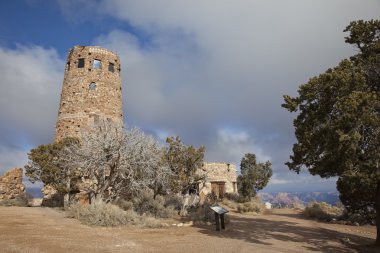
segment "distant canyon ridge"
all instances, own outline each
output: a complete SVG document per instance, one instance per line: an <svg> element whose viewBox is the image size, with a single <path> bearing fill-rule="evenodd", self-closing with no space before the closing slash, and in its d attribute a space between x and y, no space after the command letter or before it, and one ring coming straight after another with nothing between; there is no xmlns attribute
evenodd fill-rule
<svg viewBox="0 0 380 253"><path fill-rule="evenodd" d="M325 202L329 204L334 205L339 201L339 192L274 192L272 193L264 192L257 193L261 199L265 202L269 202L273 204L280 204L284 206L290 205L296 203L301 203L306 204L313 201L321 202Z"/></svg>

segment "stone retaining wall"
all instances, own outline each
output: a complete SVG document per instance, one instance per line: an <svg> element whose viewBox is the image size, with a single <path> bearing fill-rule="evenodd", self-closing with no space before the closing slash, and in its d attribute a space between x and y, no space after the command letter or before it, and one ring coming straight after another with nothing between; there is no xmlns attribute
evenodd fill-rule
<svg viewBox="0 0 380 253"><path fill-rule="evenodd" d="M0 176L0 200L5 200L14 199L19 196L25 196L26 190L26 189L22 181L23 177L23 169L21 168L15 168L8 171L2 176Z"/></svg>

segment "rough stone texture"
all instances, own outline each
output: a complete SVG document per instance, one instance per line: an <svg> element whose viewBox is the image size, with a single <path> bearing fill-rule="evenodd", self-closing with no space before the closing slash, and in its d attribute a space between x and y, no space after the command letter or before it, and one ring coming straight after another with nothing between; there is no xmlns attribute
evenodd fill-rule
<svg viewBox="0 0 380 253"><path fill-rule="evenodd" d="M66 66L56 127L55 132L55 142L67 137L80 137L81 131L88 129L102 121L107 120L122 126L122 102L121 93L120 60L118 55L109 50L96 46L75 46L69 49L66 62ZM101 61L101 68L97 68L93 65L95 60ZM84 65L81 69L78 65L80 59L84 59ZM113 72L109 70L109 64L113 64ZM96 88L92 89L90 87L92 83L96 83Z"/></svg>
<svg viewBox="0 0 380 253"><path fill-rule="evenodd" d="M63 206L63 195L59 193L58 193L56 189L50 185L45 185L42 189L43 197L41 205L44 206L55 207L59 206Z"/></svg>
<svg viewBox="0 0 380 253"><path fill-rule="evenodd" d="M237 183L236 166L232 164L224 163L205 163L203 167L198 173L206 175L206 182L200 186L200 198L201 198L208 194L212 192L212 183L224 183L224 193L237 193Z"/></svg>
<svg viewBox="0 0 380 253"><path fill-rule="evenodd" d="M123 120L122 107L122 97L120 72L121 70L120 59L118 55L111 51L97 46L75 46L68 51L65 70L57 121L55 131L55 141L57 142L66 137L76 137L80 138L83 131L87 131L104 121L111 121L121 128ZM53 206L62 204L63 196L57 193L53 187L46 185L43 191L44 196L43 201L43 205ZM95 65L96 61L100 61L101 65ZM111 64L114 67L110 68Z"/></svg>
<svg viewBox="0 0 380 253"><path fill-rule="evenodd" d="M0 176L0 200L5 200L14 199L17 197L21 196L25 196L26 192L26 189L22 181L23 177L23 169L21 168L15 168L8 171L2 176Z"/></svg>

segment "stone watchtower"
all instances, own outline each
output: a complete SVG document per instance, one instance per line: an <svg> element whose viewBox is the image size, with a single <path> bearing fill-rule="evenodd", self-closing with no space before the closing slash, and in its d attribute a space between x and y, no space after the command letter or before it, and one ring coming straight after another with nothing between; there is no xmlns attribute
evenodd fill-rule
<svg viewBox="0 0 380 253"><path fill-rule="evenodd" d="M95 126L104 120L111 121L121 126L123 117L122 112L121 84L120 71L120 59L117 54L109 50L96 46L75 46L68 51L60 104L55 132L55 141L59 141L63 138L68 137L80 137L81 131Z"/></svg>

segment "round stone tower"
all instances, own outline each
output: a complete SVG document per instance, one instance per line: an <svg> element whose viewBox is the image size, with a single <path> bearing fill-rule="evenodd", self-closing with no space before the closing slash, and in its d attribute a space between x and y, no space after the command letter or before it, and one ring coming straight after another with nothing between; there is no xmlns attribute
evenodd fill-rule
<svg viewBox="0 0 380 253"><path fill-rule="evenodd" d="M122 102L121 93L120 62L118 55L111 51L97 46L75 46L68 51L60 104L55 132L55 142L67 137L80 137L81 131L88 129L98 124L103 121L111 121L122 127Z"/></svg>

